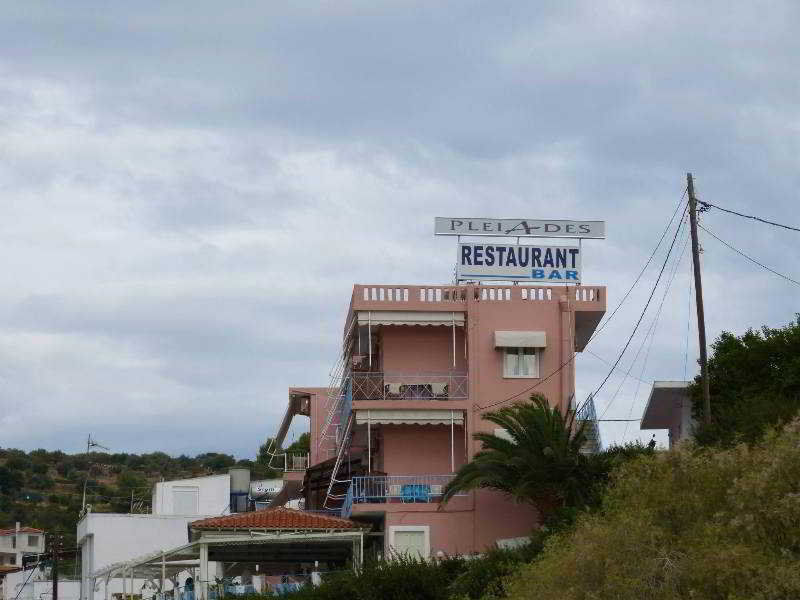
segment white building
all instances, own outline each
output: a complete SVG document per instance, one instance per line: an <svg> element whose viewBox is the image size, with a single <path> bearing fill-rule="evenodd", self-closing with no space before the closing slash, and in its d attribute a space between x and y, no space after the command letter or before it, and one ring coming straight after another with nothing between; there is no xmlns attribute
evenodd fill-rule
<svg viewBox="0 0 800 600"><path fill-rule="evenodd" d="M77 528L78 545L81 549L81 600L89 600L124 591L116 588L125 585L124 580L116 579L108 590L98 582L92 587L93 574L114 564L124 564L145 555L177 547L189 543L189 524L198 519L230 514L230 505L233 498L231 480L243 477L242 469L232 469L229 474L215 475L156 483L152 493L152 514L86 513L79 522ZM138 594L146 581L141 578L133 578L133 593ZM247 493L249 486L249 472L246 472L246 482L234 487L237 494L242 486Z"/></svg>
<svg viewBox="0 0 800 600"><path fill-rule="evenodd" d="M155 485L152 498L152 515L222 515L230 513L231 486L231 478L229 474L216 475L171 481L160 482Z"/></svg>
<svg viewBox="0 0 800 600"><path fill-rule="evenodd" d="M17 522L15 528L11 529L0 529L0 565L20 566L22 563L22 557L26 555L35 554L44 552L44 533L42 530L29 527L22 527Z"/></svg>

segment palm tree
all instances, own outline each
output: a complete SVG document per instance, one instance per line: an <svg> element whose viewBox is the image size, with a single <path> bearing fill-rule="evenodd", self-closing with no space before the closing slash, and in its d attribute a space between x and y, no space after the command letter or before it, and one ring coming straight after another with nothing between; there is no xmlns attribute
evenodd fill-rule
<svg viewBox="0 0 800 600"><path fill-rule="evenodd" d="M608 459L582 454L581 449L586 441L585 422L575 421L573 411L564 416L558 408L551 408L546 398L539 394L533 394L528 402L519 402L484 415L485 419L504 429L508 435L502 437L488 433L475 433L474 438L483 443L483 449L461 468L443 492L442 504L446 503L457 493L482 488L487 488L504 492L518 501L533 504L543 513L548 514L562 507L583 507L592 502L596 484L608 474Z"/></svg>

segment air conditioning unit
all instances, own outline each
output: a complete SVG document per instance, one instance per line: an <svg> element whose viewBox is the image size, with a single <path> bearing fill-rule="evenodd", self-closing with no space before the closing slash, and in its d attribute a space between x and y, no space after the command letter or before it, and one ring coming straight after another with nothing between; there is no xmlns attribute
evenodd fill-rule
<svg viewBox="0 0 800 600"><path fill-rule="evenodd" d="M400 497L402 494L402 485L398 484L390 484L388 487L388 497Z"/></svg>
<svg viewBox="0 0 800 600"><path fill-rule="evenodd" d="M443 486L440 484L431 484L430 487L430 495L435 496L441 496L443 493Z"/></svg>

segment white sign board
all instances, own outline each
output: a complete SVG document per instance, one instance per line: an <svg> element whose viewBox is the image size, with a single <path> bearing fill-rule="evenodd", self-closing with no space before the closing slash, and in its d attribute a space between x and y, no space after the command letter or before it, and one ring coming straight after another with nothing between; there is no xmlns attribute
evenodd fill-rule
<svg viewBox="0 0 800 600"><path fill-rule="evenodd" d="M468 243L458 244L457 277L458 281L467 280L544 281L548 282L579 283L581 278L581 259L579 247Z"/></svg>
<svg viewBox="0 0 800 600"><path fill-rule="evenodd" d="M578 238L605 239L605 221L514 219L465 218L457 218L435 217L435 235L464 235L487 236L526 237Z"/></svg>

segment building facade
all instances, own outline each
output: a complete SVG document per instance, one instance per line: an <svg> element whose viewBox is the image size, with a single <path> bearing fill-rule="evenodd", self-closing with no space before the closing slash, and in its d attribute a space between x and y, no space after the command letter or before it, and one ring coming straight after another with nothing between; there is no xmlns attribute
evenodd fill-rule
<svg viewBox="0 0 800 600"><path fill-rule="evenodd" d="M486 411L529 398L532 392L540 393L561 410L574 410L574 355L583 349L606 310L605 287L592 286L461 285L457 286L355 286L344 323L341 358L328 391L307 395L303 410L292 410L292 393L287 418L301 413L310 417L311 457L303 488L307 510L330 510L372 525L373 551L387 555L409 552L427 556L477 553L496 543L507 544L530 533L539 521L534 508L517 504L497 492L481 490L453 498L445 507L440 506L441 492L457 470L481 449L472 436L478 432L503 433L483 417ZM285 418L281 430L289 428Z"/></svg>
<svg viewBox="0 0 800 600"><path fill-rule="evenodd" d="M692 413L692 403L689 393L690 381L654 381L640 424L640 430L667 430L668 436L668 445L670 449L684 440L692 439L695 422Z"/></svg>
<svg viewBox="0 0 800 600"><path fill-rule="evenodd" d="M26 555L38 554L44 552L44 531L35 528L27 527L23 527L17 522L14 528L0 530L0 565L13 566L18 566L22 565L22 557Z"/></svg>

